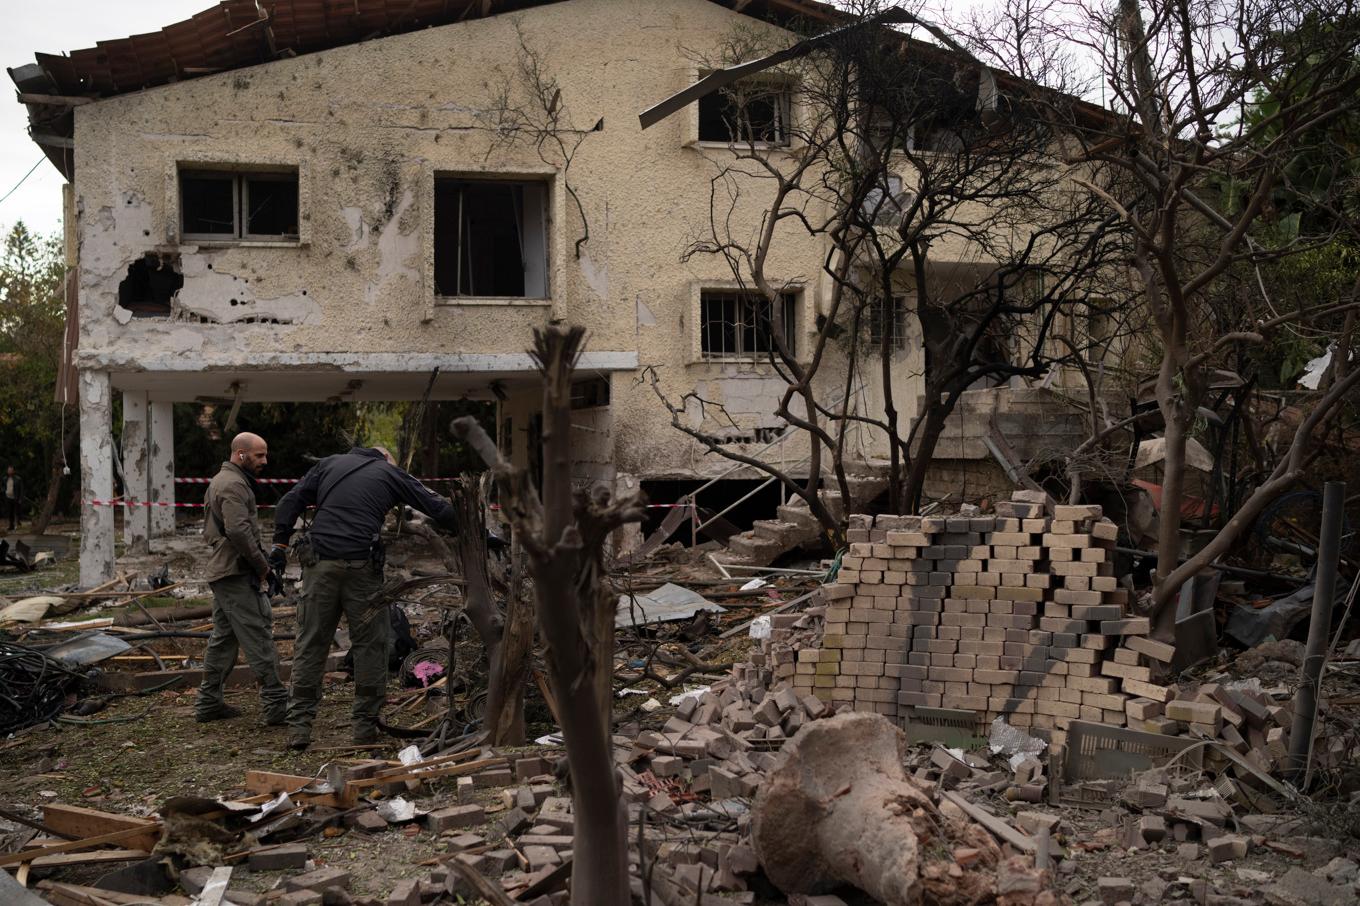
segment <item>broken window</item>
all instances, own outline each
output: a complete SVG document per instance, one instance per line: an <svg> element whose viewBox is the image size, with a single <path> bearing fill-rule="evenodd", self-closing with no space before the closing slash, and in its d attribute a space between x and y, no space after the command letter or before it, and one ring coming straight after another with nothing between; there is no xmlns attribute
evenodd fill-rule
<svg viewBox="0 0 1360 906"><path fill-rule="evenodd" d="M767 355L775 349L770 301L763 296L737 291L702 291L701 296L701 345L703 357L710 359L741 358ZM782 293L780 298L783 337L788 350L794 350L794 325L796 297L795 293Z"/></svg>
<svg viewBox="0 0 1360 906"><path fill-rule="evenodd" d="M182 169L179 175L182 236L189 239L288 241L299 237L299 183L297 170L231 172L190 169Z"/></svg>
<svg viewBox="0 0 1360 906"><path fill-rule="evenodd" d="M438 296L511 297L543 299L548 297L547 256L547 184L543 182L517 182L508 180L441 178L435 179L434 233L435 285Z"/></svg>
<svg viewBox="0 0 1360 906"><path fill-rule="evenodd" d="M119 283L119 306L133 313L133 317L162 317L170 315L173 297L183 286L184 278L177 268L178 256L170 259L154 254L147 254L130 265L125 279Z"/></svg>
<svg viewBox="0 0 1360 906"><path fill-rule="evenodd" d="M789 145L789 126L792 107L790 86L786 83L766 80L743 80L704 96L698 103L699 126L698 137L700 141L727 143L759 143L780 146Z"/></svg>
<svg viewBox="0 0 1360 906"><path fill-rule="evenodd" d="M889 350L903 350L906 344L906 317L907 309L905 297L898 295L892 297L886 305L884 299L878 298L871 300L866 307L868 333L871 352L882 349L886 332Z"/></svg>

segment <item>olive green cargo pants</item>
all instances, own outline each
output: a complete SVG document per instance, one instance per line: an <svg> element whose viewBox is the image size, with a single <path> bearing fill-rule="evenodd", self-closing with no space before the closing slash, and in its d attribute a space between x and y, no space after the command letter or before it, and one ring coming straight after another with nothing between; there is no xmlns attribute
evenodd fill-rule
<svg viewBox="0 0 1360 906"><path fill-rule="evenodd" d="M235 664L239 649L259 682L266 723L282 724L286 712L288 693L279 677L277 652L273 640L273 620L268 600L248 575L233 575L209 583L213 593L213 627L203 658L203 678L195 702L195 715L201 718L211 717L225 709L223 687Z"/></svg>
<svg viewBox="0 0 1360 906"><path fill-rule="evenodd" d="M377 722L386 693L389 619L385 606L370 611L370 601L382 586L382 575L369 560L321 560L303 570L301 601L298 608L298 634L293 658L291 694L288 705L288 721L292 738L309 738L321 697L321 679L340 616L346 617L354 663L355 687L352 729L355 738L366 738L377 731Z"/></svg>

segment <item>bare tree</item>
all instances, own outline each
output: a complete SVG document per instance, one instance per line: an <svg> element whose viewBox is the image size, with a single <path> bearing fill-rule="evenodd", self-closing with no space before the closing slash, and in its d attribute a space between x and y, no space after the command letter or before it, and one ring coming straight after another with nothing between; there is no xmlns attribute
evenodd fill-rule
<svg viewBox="0 0 1360 906"><path fill-rule="evenodd" d="M1285 4L1265 0L1186 2L1182 0L1120 0L1116 8L1086 9L1084 26L1066 30L1067 40L1083 41L1102 61L1105 81L1123 115L1110 117L1103 135L1088 133L1089 144L1076 161L1105 167L1107 178L1082 181L1130 231L1130 266L1137 276L1138 302L1147 314L1158 356L1154 393L1165 427L1166 447L1153 608L1162 635L1168 634L1180 584L1232 547L1267 503L1301 476L1313 444L1358 381L1338 363L1329 388L1299 402L1308 410L1268 476L1204 549L1180 563L1187 446L1208 396L1214 371L1277 332L1356 310L1355 296L1301 302L1291 310L1278 310L1261 273L1279 260L1318 247L1329 235L1301 235L1282 243L1265 237L1279 191L1288 189L1290 168L1329 123L1355 115L1360 73L1356 60L1360 15L1349 0L1306 0ZM1350 362L1348 347L1333 361Z"/></svg>
<svg viewBox="0 0 1360 906"><path fill-rule="evenodd" d="M542 497L524 471L509 467L485 432L469 417L454 421L455 433L478 453L493 471L501 491L502 504L527 555L550 680L567 749L576 822L571 902L621 906L629 902L626 817L613 764L610 732L615 604L605 581L604 544L614 528L643 519L642 498L634 494L613 501L607 489L575 490L571 479L570 392L573 369L585 344L583 328L552 326L536 331L532 353L544 378Z"/></svg>
<svg viewBox="0 0 1360 906"><path fill-rule="evenodd" d="M876 0L858 0L846 14L848 26L792 62L722 89L732 148L715 153L709 222L687 251L687 257L717 256L748 293L765 364L786 383L774 413L809 441L806 479L733 447L690 416L694 409L730 421L719 405L691 392L672 399L655 370L648 376L675 426L715 453L773 476L808 505L832 539L840 539L841 523L818 494L825 471L848 500L846 469L853 436L887 448L890 505L903 512L918 505L929 465L948 418L965 390L1044 375L1087 345L1074 331L1092 294L1093 282L1119 255L1119 219L1074 185L1055 157L1067 141L1058 128L1080 128L1081 105L1062 93L1000 74L982 64L939 30ZM783 299L816 283L824 285L814 334L806 346L790 327ZM824 251L820 273L789 274L778 262L813 241ZM885 18L916 23L950 46L948 50L879 25ZM741 33L713 67L769 51ZM924 367L905 376L899 350L919 335ZM865 386L873 386L882 409L864 405ZM903 377L922 399L899 400ZM755 229L744 226L751 208L761 213ZM773 127L769 110L788 111Z"/></svg>

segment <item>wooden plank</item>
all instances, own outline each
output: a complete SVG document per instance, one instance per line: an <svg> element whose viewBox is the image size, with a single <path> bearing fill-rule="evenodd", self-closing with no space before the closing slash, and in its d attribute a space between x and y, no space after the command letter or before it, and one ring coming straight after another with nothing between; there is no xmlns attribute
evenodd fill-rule
<svg viewBox="0 0 1360 906"><path fill-rule="evenodd" d="M29 93L20 92L18 96L18 102L26 104L36 104L58 106L78 106L94 102L94 98L79 96L53 95Z"/></svg>
<svg viewBox="0 0 1360 906"><path fill-rule="evenodd" d="M39 857L24 865L31 864L33 868L53 868L74 865L135 861L145 860L150 855L147 851L139 849L117 849L115 850L97 850L89 852L75 852Z"/></svg>
<svg viewBox="0 0 1360 906"><path fill-rule="evenodd" d="M145 834L147 828L133 827L87 838L0 855L0 866L15 864L36 859L45 856L94 848L107 843L122 843ZM155 826L159 830L161 825L158 821Z"/></svg>
<svg viewBox="0 0 1360 906"><path fill-rule="evenodd" d="M464 762L476 758L481 755L481 748L425 760L409 767L398 762L394 767L383 769L375 773L373 777L384 777L405 774L418 768L431 768L449 764Z"/></svg>
<svg viewBox="0 0 1360 906"><path fill-rule="evenodd" d="M291 775L275 772L256 770L247 770L244 788L251 793L276 795L281 792L286 792L294 799L339 808L347 807L343 795L339 793L305 793L297 791L317 781L316 778L298 775Z"/></svg>
<svg viewBox="0 0 1360 906"><path fill-rule="evenodd" d="M412 780L427 780L476 773L486 768L502 766L508 764L508 759L503 756L460 764L456 764L439 767L429 771L419 771L414 767L407 769L402 773L371 777L347 782L345 788L345 795L350 796L352 792L368 787Z"/></svg>
<svg viewBox="0 0 1360 906"><path fill-rule="evenodd" d="M42 806L46 826L65 838L81 839L126 829L139 828L145 831L144 836L132 838L124 842L130 847L151 850L160 839L160 824L152 819L107 812L76 805L55 803Z"/></svg>
<svg viewBox="0 0 1360 906"><path fill-rule="evenodd" d="M1003 820L987 812L954 791L944 791L941 795L956 805L1000 840L1010 844L1020 851L1031 854L1037 854L1038 844L1035 839L1022 833Z"/></svg>
<svg viewBox="0 0 1360 906"><path fill-rule="evenodd" d="M76 898L86 896L95 898L99 901L124 906L143 906L150 902L189 902L181 897L171 896L150 899L144 895L138 895L62 882L43 880L36 885L51 901L58 902L61 895L72 898L60 902L78 902L83 903L92 901Z"/></svg>

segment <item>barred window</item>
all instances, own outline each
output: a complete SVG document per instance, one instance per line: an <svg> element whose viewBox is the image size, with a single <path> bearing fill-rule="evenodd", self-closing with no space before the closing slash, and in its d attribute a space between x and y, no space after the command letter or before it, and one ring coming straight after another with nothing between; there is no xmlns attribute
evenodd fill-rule
<svg viewBox="0 0 1360 906"><path fill-rule="evenodd" d="M708 359L747 358L766 355L775 349L770 301L762 296L736 291L705 290L701 294L701 344L703 356ZM782 293L781 298L784 341L790 350L794 349L796 300L796 293Z"/></svg>
<svg viewBox="0 0 1360 906"><path fill-rule="evenodd" d="M882 298L876 298L870 301L866 307L868 334L871 350L882 349L885 332L887 335L888 345L891 350L904 350L906 343L906 320L907 306L905 297L898 295L886 301Z"/></svg>

